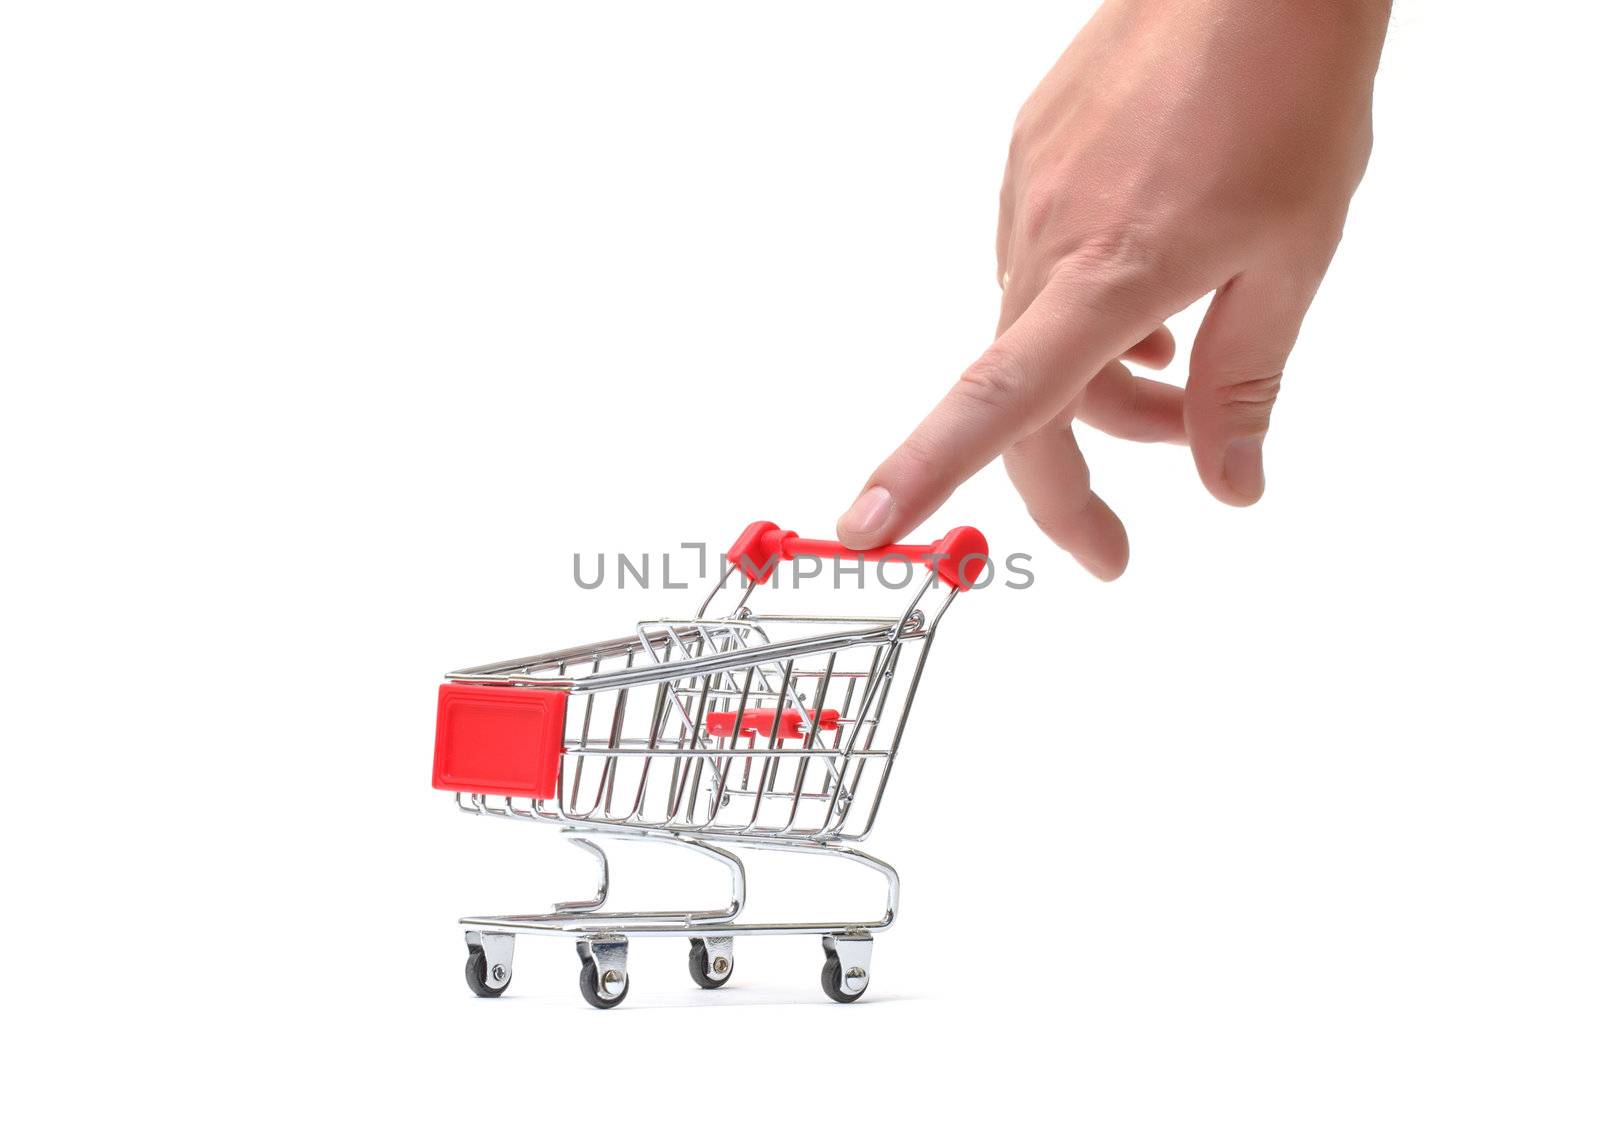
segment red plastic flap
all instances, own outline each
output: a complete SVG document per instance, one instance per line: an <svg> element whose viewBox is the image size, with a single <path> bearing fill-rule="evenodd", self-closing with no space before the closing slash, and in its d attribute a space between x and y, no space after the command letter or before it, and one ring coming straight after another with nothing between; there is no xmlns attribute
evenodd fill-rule
<svg viewBox="0 0 1600 1133"><path fill-rule="evenodd" d="M747 737L771 737L775 714L773 709L748 709L739 723L741 735ZM732 736L737 712L711 712L706 715L705 727L709 735L721 737ZM782 719L778 726L778 738L783 739L799 739L803 737L801 712L797 709L788 709L783 712ZM817 722L819 730L837 730L840 713L833 709L824 709L819 713Z"/></svg>
<svg viewBox="0 0 1600 1133"><path fill-rule="evenodd" d="M562 750L567 693L560 691L516 687L445 683L439 690L433 781L434 788L458 792L549 799L555 798Z"/></svg>

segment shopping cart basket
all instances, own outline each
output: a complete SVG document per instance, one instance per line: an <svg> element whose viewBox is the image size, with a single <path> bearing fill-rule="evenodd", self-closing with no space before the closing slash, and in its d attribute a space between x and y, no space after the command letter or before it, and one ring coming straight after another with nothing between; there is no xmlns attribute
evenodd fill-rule
<svg viewBox="0 0 1600 1133"><path fill-rule="evenodd" d="M824 948L823 989L834 1001L854 1002L868 985L873 933L889 928L898 913L898 874L889 864L850 845L867 837L875 822L934 632L955 596L980 580L987 565L987 544L974 528L958 528L934 544L885 546L862 553L756 522L736 540L717 584L692 620L641 622L634 636L449 673L439 695L433 786L455 792L459 807L476 815L550 823L599 862L599 889L593 898L559 903L549 913L465 917L468 986L480 997L499 997L510 983L515 933L567 935L578 944L581 994L596 1008L614 1007L628 994L627 947L631 936L688 936L690 976L703 988L721 988L732 975L735 935L818 935ZM788 851L853 862L881 874L888 892L884 914L868 921L750 923L739 919L746 902L746 869L732 847ZM920 562L929 572L902 613L885 617L811 617L754 614L748 603L782 561L811 557ZM730 873L731 895L726 907L704 910L606 911L610 865L595 837L638 839L685 848L721 862ZM727 617L706 616L735 573L746 583ZM920 607L939 582L947 592L928 615Z"/></svg>

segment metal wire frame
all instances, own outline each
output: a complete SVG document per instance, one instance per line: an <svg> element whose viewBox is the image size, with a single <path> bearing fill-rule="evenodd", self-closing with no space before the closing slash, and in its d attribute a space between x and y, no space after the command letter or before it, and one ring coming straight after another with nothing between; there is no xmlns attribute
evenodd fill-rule
<svg viewBox="0 0 1600 1133"><path fill-rule="evenodd" d="M447 679L557 689L569 694L556 798L519 804L515 798L457 795L462 810L597 831L647 831L750 843L773 842L833 843L863 840L874 826L935 629L957 592L948 594L930 621L918 608L934 581L931 573L900 616L863 618L753 615L746 605L755 587L747 587L728 617L707 619L704 613L731 575L731 567L692 620L639 622L635 636L450 673ZM825 632L774 642L770 631L809 629ZM710 714L722 714L720 735L710 728Z"/></svg>
<svg viewBox="0 0 1600 1133"><path fill-rule="evenodd" d="M559 824L563 834L600 863L595 895L557 904L547 913L462 917L468 949L468 983L478 995L497 996L509 985L517 934L565 935L577 940L583 996L596 1007L614 1006L626 995L629 936L689 936L691 972L702 987L720 986L731 971L733 941L738 936L815 934L822 938L824 991L845 1003L864 995L869 980L873 936L898 919L899 877L891 865L846 843L866 838L874 826L936 628L958 591L952 590L930 619L918 608L937 577L931 573L900 616L884 618L756 616L749 610L752 582L724 618L707 618L707 611L734 571L731 566L691 620L639 622L634 636L452 673L448 680L555 688L567 694L557 789L551 800L504 798L499 806L483 795L456 796L458 805L472 813ZM756 922L743 918L747 885L741 850L793 851L876 872L885 886L882 914L849 920ZM610 871L605 851L592 838L672 844L718 861L728 870L730 889L723 907L608 911Z"/></svg>

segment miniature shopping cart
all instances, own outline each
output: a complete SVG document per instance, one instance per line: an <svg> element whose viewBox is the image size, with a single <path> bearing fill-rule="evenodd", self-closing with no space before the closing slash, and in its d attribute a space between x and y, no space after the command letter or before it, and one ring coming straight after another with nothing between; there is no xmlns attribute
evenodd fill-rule
<svg viewBox="0 0 1600 1133"><path fill-rule="evenodd" d="M559 903L549 913L465 917L468 986L480 997L501 996L511 980L515 933L566 935L578 944L581 994L596 1008L614 1007L628 995L627 940L638 935L688 937L690 975L702 988L722 988L733 974L732 938L742 935L818 935L824 948L823 989L836 1002L854 1002L868 986L873 933L889 928L898 913L898 875L890 865L853 847L874 825L935 629L956 595L982 580L988 548L979 531L960 527L935 544L853 551L757 522L729 550L720 580L692 620L639 622L636 635L451 673L439 694L433 786L455 792L458 806L472 814L553 824L600 863L598 892L590 899ZM888 893L882 917L865 921L751 923L739 919L747 897L745 868L734 848L786 851L854 862L881 875ZM903 613L883 617L759 616L748 607L753 594L783 562L802 557L900 559L929 569ZM698 852L725 865L732 892L725 908L702 910L608 911L609 865L596 837L642 840ZM705 615L737 573L746 584L727 617Z"/></svg>

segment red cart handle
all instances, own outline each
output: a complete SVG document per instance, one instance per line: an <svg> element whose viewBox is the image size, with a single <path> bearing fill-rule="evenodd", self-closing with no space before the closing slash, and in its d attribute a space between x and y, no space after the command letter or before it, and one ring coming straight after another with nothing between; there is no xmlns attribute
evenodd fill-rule
<svg viewBox="0 0 1600 1133"><path fill-rule="evenodd" d="M922 563L935 572L944 583L963 591L971 588L981 577L988 561L988 544L983 534L973 527L957 527L941 539L929 545L888 545L862 550L848 548L833 540L804 539L769 522L757 522L748 526L727 552L726 559L751 582L762 583L770 578L778 563L804 556L830 559L851 558L873 561L892 559Z"/></svg>

